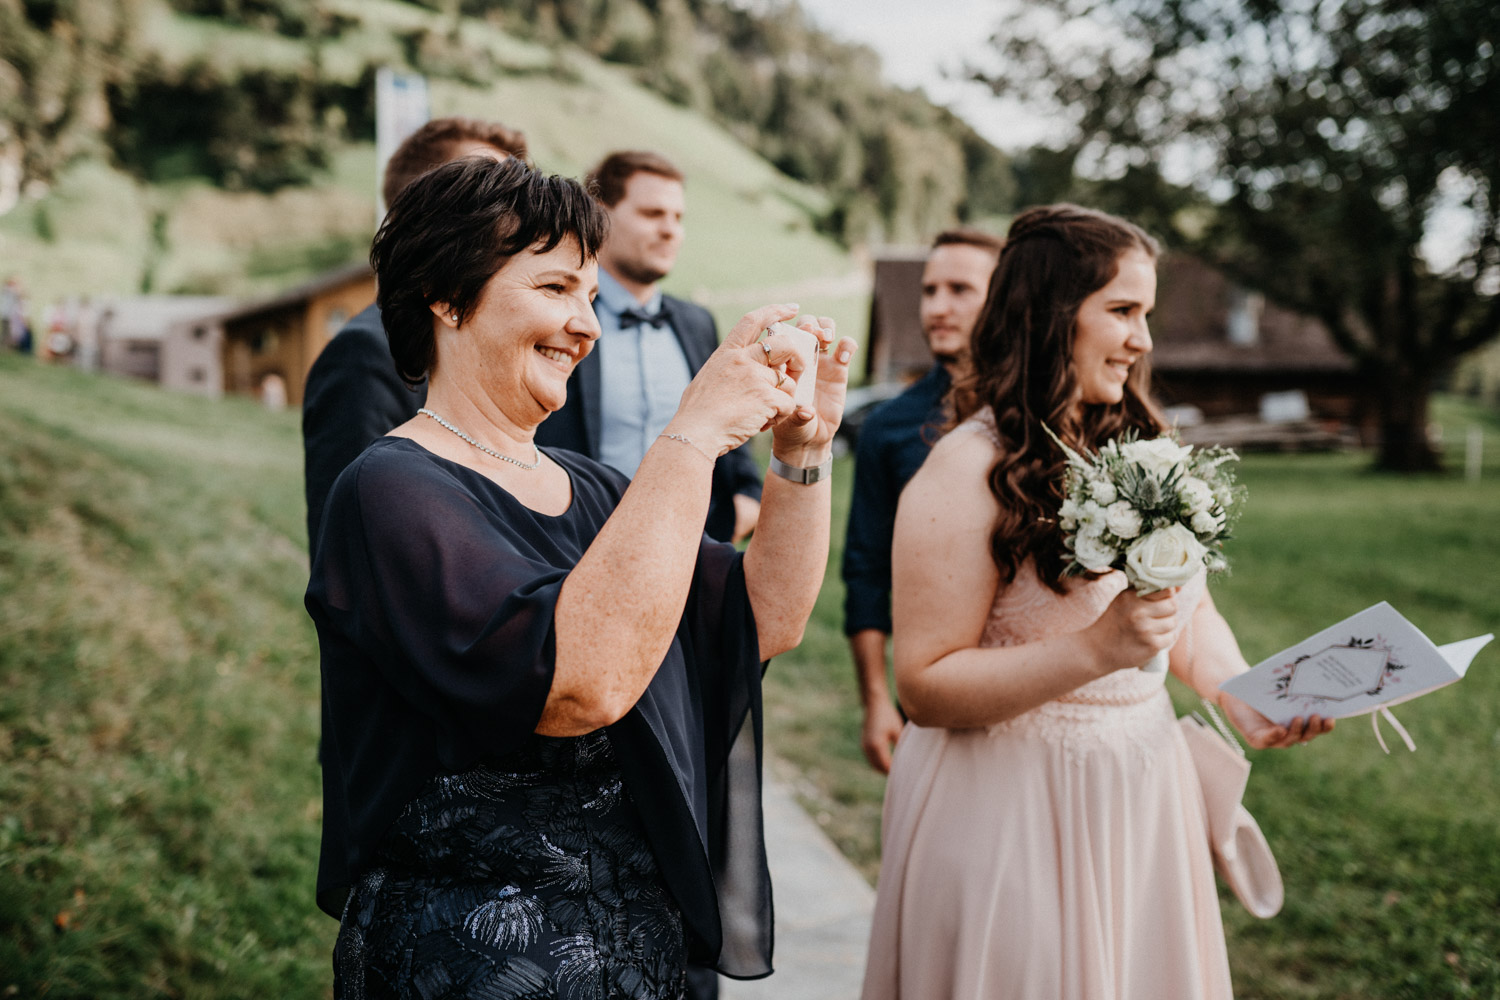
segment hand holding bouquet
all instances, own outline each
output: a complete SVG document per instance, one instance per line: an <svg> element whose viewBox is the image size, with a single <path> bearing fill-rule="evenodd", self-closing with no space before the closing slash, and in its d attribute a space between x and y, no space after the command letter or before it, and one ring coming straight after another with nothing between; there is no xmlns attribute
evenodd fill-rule
<svg viewBox="0 0 1500 1000"><path fill-rule="evenodd" d="M1095 455L1080 454L1048 431L1065 453L1067 462L1059 521L1070 556L1063 570L1065 576L1121 569L1137 592L1143 595L1187 584L1203 566L1212 572L1228 568L1221 549L1246 491L1235 483L1231 465L1238 457L1232 450L1219 447L1196 448L1180 444L1171 433L1144 441L1130 434L1104 444ZM1165 650L1142 668L1153 672L1166 670Z"/></svg>

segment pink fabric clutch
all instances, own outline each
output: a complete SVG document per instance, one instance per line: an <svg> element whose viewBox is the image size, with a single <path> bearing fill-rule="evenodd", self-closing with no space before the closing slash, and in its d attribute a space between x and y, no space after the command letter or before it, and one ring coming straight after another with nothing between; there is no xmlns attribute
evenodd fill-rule
<svg viewBox="0 0 1500 1000"><path fill-rule="evenodd" d="M1211 850L1215 869L1250 914L1263 919L1272 917L1281 909L1284 899L1284 887L1274 855L1259 826L1241 802L1251 765L1230 735L1221 736L1196 717L1185 716L1178 719L1202 787Z"/></svg>

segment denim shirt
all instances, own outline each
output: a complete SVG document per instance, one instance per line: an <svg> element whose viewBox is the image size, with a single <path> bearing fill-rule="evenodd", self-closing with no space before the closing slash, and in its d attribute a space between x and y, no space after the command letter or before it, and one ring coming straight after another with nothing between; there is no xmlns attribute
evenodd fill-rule
<svg viewBox="0 0 1500 1000"><path fill-rule="evenodd" d="M644 455L675 413L692 374L676 334L661 315L661 292L643 306L615 279L601 268L599 272L599 291L595 305L602 332L595 350L599 353L600 377L601 435L599 460L628 476L634 476ZM626 309L639 309L657 318L657 322L621 329L620 316Z"/></svg>
<svg viewBox="0 0 1500 1000"><path fill-rule="evenodd" d="M895 514L900 493L925 460L945 421L943 401L952 381L944 365L936 363L926 375L901 394L875 409L863 424L858 438L853 488L841 573L846 588L844 626L846 636L869 628L891 633L891 553Z"/></svg>

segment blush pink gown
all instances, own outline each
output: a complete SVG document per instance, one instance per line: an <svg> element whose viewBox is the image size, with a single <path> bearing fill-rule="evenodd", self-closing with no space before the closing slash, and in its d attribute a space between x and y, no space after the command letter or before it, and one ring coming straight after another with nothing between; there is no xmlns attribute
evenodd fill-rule
<svg viewBox="0 0 1500 1000"><path fill-rule="evenodd" d="M1229 1000L1231 985L1199 785L1161 676L1125 668L1003 723L977 729L906 727L896 752L884 803L882 863L862 1000ZM1014 584L1000 587L983 633L982 647L1016 645L1090 626L1126 584L1118 571L1094 582L1076 581L1064 597L1053 592L1025 565ZM1202 575L1181 593L1182 617L1189 616L1203 592ZM969 421L954 432L987 430L980 421Z"/></svg>

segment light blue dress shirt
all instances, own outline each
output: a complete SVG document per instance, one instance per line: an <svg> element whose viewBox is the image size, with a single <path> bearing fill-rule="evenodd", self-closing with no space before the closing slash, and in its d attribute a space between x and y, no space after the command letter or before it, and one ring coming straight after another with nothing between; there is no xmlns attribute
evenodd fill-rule
<svg viewBox="0 0 1500 1000"><path fill-rule="evenodd" d="M677 337L660 313L662 299L659 291L643 307L619 282L601 268L598 273L599 291L595 305L602 333L596 346L601 376L601 444L599 460L633 477L644 455L675 413L692 375ZM620 316L627 309L642 310L660 321L621 329Z"/></svg>

